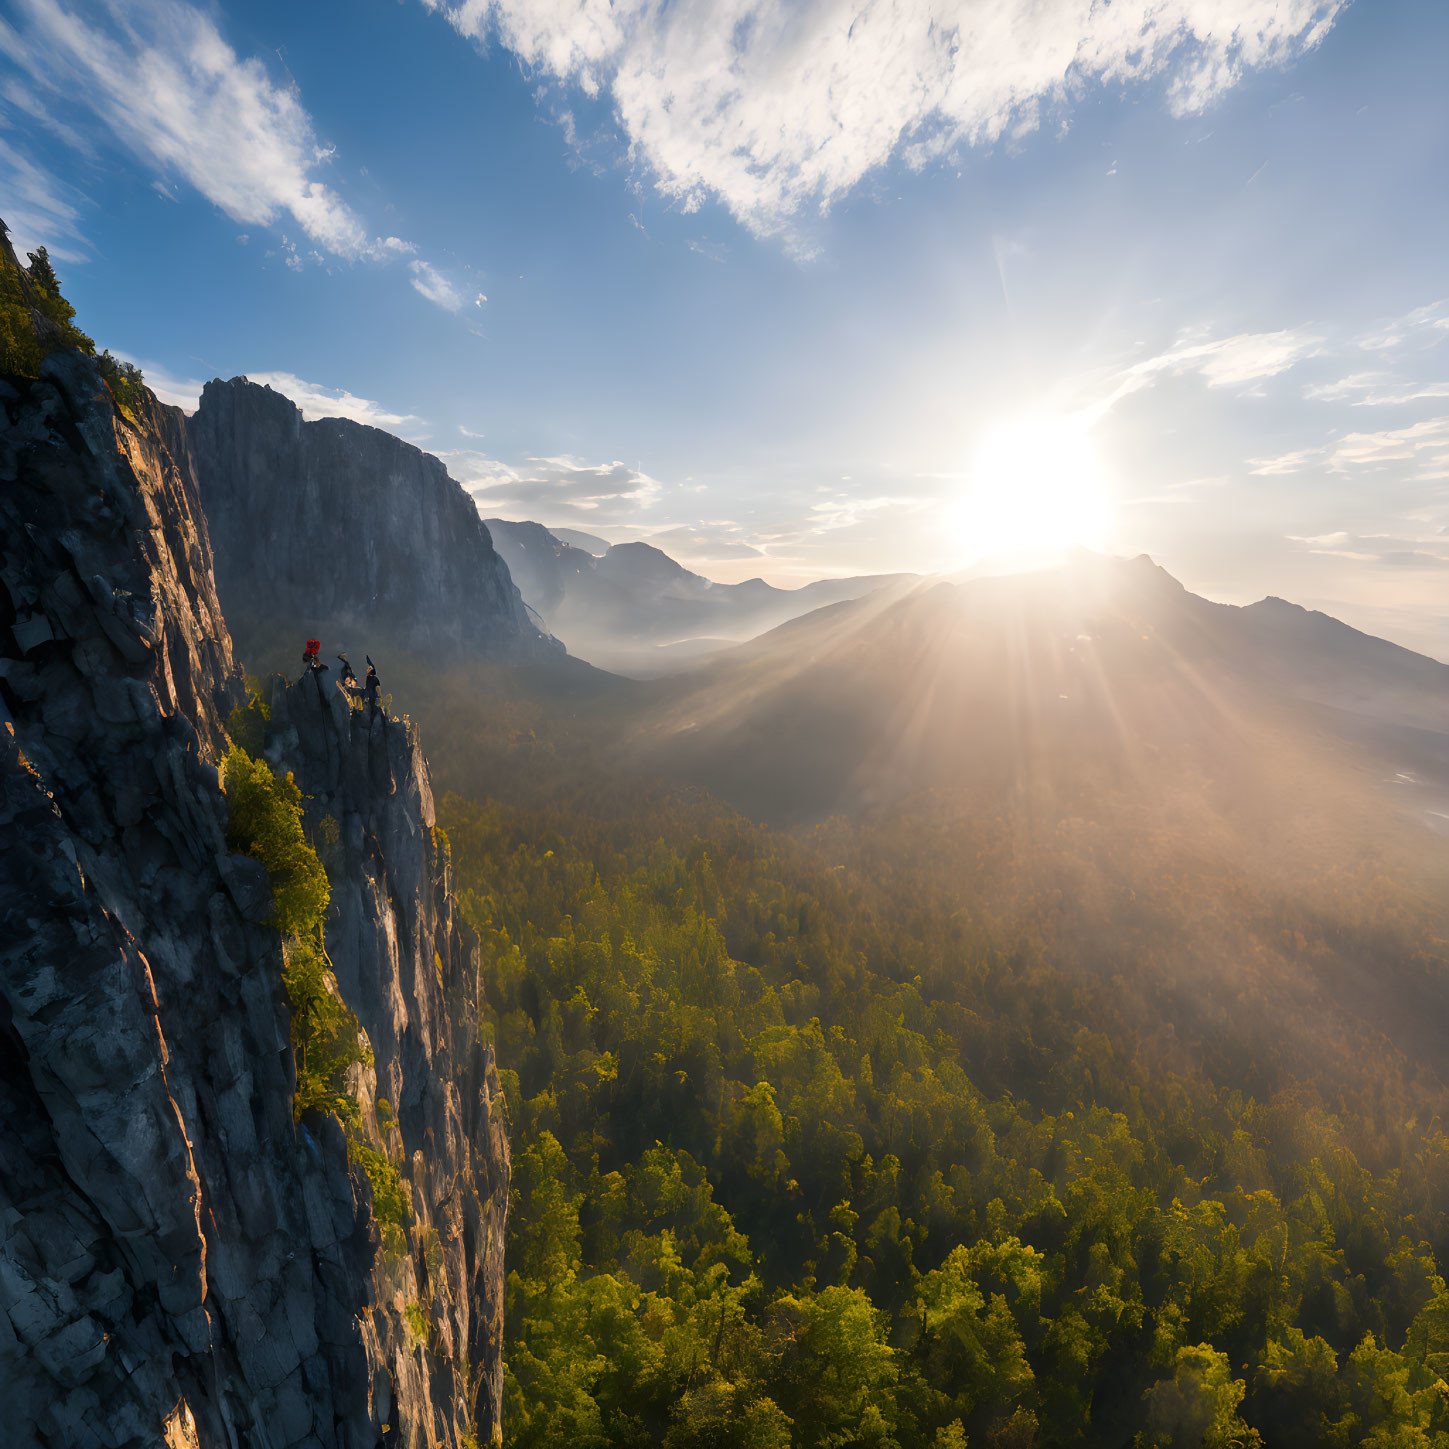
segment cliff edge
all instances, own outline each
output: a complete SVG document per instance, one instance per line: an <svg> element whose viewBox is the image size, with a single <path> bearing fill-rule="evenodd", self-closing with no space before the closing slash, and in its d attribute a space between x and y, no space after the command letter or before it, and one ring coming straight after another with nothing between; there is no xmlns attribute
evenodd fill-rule
<svg viewBox="0 0 1449 1449"><path fill-rule="evenodd" d="M477 1041L478 950L454 919L446 847L434 834L426 764L408 726L306 683L274 690L266 752L301 783L332 891L326 943L338 983L371 1038L371 1063L354 1071L360 1126L312 1113L294 1122L291 1017L265 867L227 849L227 804L218 769L241 684L213 580L210 542L182 417L143 392L122 410L86 357L53 351L35 378L0 381L0 923L0 1363L8 1444L84 1446L452 1446L499 1437L501 1259L509 1164L490 1050ZM392 1163L412 1204L402 1226L381 1230L358 1143Z"/></svg>

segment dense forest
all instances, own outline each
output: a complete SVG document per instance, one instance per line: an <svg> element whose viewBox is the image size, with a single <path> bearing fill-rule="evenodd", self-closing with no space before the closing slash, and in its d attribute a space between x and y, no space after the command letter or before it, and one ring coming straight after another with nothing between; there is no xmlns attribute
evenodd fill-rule
<svg viewBox="0 0 1449 1449"><path fill-rule="evenodd" d="M1449 913L1442 857L1370 824L1368 798L1231 816L1199 788L1022 801L938 792L905 810L783 834L752 823L703 794L630 777L599 744L631 692L585 671L531 684L497 669L441 676L400 660L393 686L422 715L444 797L436 844L452 853L462 911L477 931L514 1148L505 1324L508 1443L682 1449L1028 1449L1032 1445L1449 1448L1449 1143L1442 1043L1449 1038ZM264 860L276 895L298 1071L296 1109L357 1117L346 1080L368 1047L325 964L326 881L295 784L260 761L263 719L256 693L229 721L229 846ZM56 332L91 353L41 251L0 271L5 355L33 365ZM355 1137L380 1223L396 1229L411 1212L392 1164ZM101 354L108 383L122 403L140 375ZM1311 802L1328 794L1310 777L1282 782L1283 797Z"/></svg>
<svg viewBox="0 0 1449 1449"><path fill-rule="evenodd" d="M1426 899L1378 880L1328 882L1310 905L1217 879L1138 870L1144 890L1099 903L1100 923L1051 901L1054 876L1082 885L1081 844L1038 845L1032 880L1013 885L986 822L930 831L917 820L776 836L694 795L653 794L613 811L447 799L440 808L468 916L480 932L514 1140L506 1341L508 1441L520 1445L816 1446L1241 1445L1449 1445L1449 1156L1440 1083L1349 1007L1324 1003L1367 965L1442 1000L1448 932Z"/></svg>

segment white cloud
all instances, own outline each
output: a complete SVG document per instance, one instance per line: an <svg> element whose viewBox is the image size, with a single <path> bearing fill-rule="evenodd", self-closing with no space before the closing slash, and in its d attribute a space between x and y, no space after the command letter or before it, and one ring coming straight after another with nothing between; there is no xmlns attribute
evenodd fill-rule
<svg viewBox="0 0 1449 1449"><path fill-rule="evenodd" d="M343 418L406 435L423 421L415 415L393 413L374 401L357 397L343 389L335 389L306 381L288 372L278 371L251 371L246 374L251 382L270 387L291 399L301 410L305 419L312 420L327 417Z"/></svg>
<svg viewBox="0 0 1449 1449"><path fill-rule="evenodd" d="M1383 372L1364 372L1349 375L1336 382L1306 386L1303 393L1305 399L1332 403L1346 402L1354 406L1404 406L1416 401L1449 398L1449 382L1413 382Z"/></svg>
<svg viewBox="0 0 1449 1449"><path fill-rule="evenodd" d="M0 85L0 95L9 107L24 114L88 159L95 159L95 152L88 139L73 127L51 114L50 110L26 87L16 77L8 77ZM9 27L0 22L0 51L7 51L6 38L11 33Z"/></svg>
<svg viewBox="0 0 1449 1449"><path fill-rule="evenodd" d="M80 197L74 191L28 160L12 144L0 144L0 191L4 197L4 219L9 228L12 244L23 265L26 253L46 244L53 261L86 261L89 254L80 227Z"/></svg>
<svg viewBox="0 0 1449 1449"><path fill-rule="evenodd" d="M835 495L832 499L812 504L809 510L810 518L803 531L807 533L825 532L854 527L884 510L907 509L913 507L918 500L890 496L852 497L843 493Z"/></svg>
<svg viewBox="0 0 1449 1449"><path fill-rule="evenodd" d="M1403 538L1381 534L1351 534L1346 530L1324 535L1310 536L1287 536L1289 542L1301 544L1311 554L1368 563L1395 570L1428 571L1449 568L1449 536L1430 538Z"/></svg>
<svg viewBox="0 0 1449 1449"><path fill-rule="evenodd" d="M1266 333L1244 333L1220 339L1202 339L1200 334L1187 335L1166 351L1132 365L1118 375L1112 391L1086 411L1093 420L1102 417L1120 400L1152 384L1158 376L1199 374L1211 388L1245 388L1279 374L1319 352L1324 339L1302 330L1280 330Z"/></svg>
<svg viewBox="0 0 1449 1449"><path fill-rule="evenodd" d="M1210 387L1239 386L1277 375L1316 353L1323 338L1287 330L1270 333L1246 334L1214 342L1182 347L1159 360L1168 370L1198 372Z"/></svg>
<svg viewBox="0 0 1449 1449"><path fill-rule="evenodd" d="M428 300L447 311L457 313L464 306L465 297L457 286L428 262L415 259L409 263L412 287Z"/></svg>
<svg viewBox="0 0 1449 1449"><path fill-rule="evenodd" d="M1449 331L1449 299L1444 299L1414 309L1403 316L1380 324L1358 339L1358 347L1370 351L1391 351L1409 344L1425 347L1433 347L1444 340L1444 334Z"/></svg>
<svg viewBox="0 0 1449 1449"><path fill-rule="evenodd" d="M438 453L453 475L469 489L484 516L509 515L541 521L589 525L636 518L661 496L664 484L638 469L619 461L593 465L573 456L531 457L514 467L484 454L459 450Z"/></svg>
<svg viewBox="0 0 1449 1449"><path fill-rule="evenodd" d="M1449 463L1449 415L1425 420L1400 429L1348 434L1331 449L1330 466L1339 469L1374 466L1390 462L1414 462Z"/></svg>
<svg viewBox="0 0 1449 1449"><path fill-rule="evenodd" d="M1321 41L1348 0L1003 0L965 5L958 0L719 0L715 3L659 3L655 0L422 0L463 33L485 41L495 35L532 67L592 94L608 91L634 157L650 169L659 190L688 212L713 195L756 235L779 233L810 208L828 208L870 172L896 157L917 169L963 145L983 145L1033 130L1092 81L1115 85L1161 78L1173 114L1199 112L1253 68L1285 63Z"/></svg>
<svg viewBox="0 0 1449 1449"><path fill-rule="evenodd" d="M0 26L0 49L56 102L88 105L112 135L165 176L179 175L238 223L271 225L287 216L323 251L346 259L381 258L413 252L412 244L395 237L373 237L345 201L323 180L331 153L320 145L296 90L273 84L260 60L241 58L223 39L211 18L179 0L104 0L83 19L54 0L16 0L20 27Z"/></svg>
<svg viewBox="0 0 1449 1449"><path fill-rule="evenodd" d="M305 419L311 421L326 417L342 418L406 435L423 422L418 416L392 412L378 402L358 397L343 389L331 388L304 380L291 373L282 371L250 371L246 375L250 381L282 393L300 408ZM162 401L191 412L197 407L204 382L196 377L178 378L161 365L123 353L117 353L122 359L141 367L147 387Z"/></svg>
<svg viewBox="0 0 1449 1449"><path fill-rule="evenodd" d="M1420 482L1449 476L1449 415L1423 420L1408 427L1370 432L1354 432L1327 444L1271 457L1251 460L1251 472L1264 476L1287 475L1318 465L1336 473L1379 468L1391 464L1408 464L1417 470L1410 476Z"/></svg>
<svg viewBox="0 0 1449 1449"><path fill-rule="evenodd" d="M119 351L117 357L141 368L144 375L145 384L161 402L176 406L189 413L196 409L204 382L196 378L177 378L162 366Z"/></svg>

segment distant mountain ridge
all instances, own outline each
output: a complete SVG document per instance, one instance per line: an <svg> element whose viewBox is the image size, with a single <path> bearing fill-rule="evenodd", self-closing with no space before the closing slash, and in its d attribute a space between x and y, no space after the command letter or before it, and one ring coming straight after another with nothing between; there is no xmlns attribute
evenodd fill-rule
<svg viewBox="0 0 1449 1449"><path fill-rule="evenodd" d="M656 673L675 666L680 656L697 657L763 632L820 607L917 581L914 574L888 574L821 580L793 590L779 589L758 578L735 584L721 584L690 571L660 549L641 541L612 545L573 530L552 531L535 522L491 518L485 522L524 599L572 652L598 665L628 673ZM604 547L599 554L570 541L570 537Z"/></svg>
<svg viewBox="0 0 1449 1449"><path fill-rule="evenodd" d="M251 658L279 637L322 636L325 650L348 645L360 654L378 642L443 659L483 658L528 663L563 655L562 650L531 618L471 499L438 459L384 431L340 418L305 421L299 409L282 394L239 377L207 384L186 429L214 545L218 593L243 657Z"/></svg>
<svg viewBox="0 0 1449 1449"><path fill-rule="evenodd" d="M1145 556L1126 561L1086 555L1055 571L931 583L898 598L880 594L822 609L710 659L706 669L655 684L639 702L639 746L652 765L713 789L747 812L786 822L872 809L933 789L970 789L1003 799L1027 786L1063 802L1097 789L1129 795L1191 789L1249 814L1287 789L1288 771L1310 760L1315 787L1395 794L1436 831L1449 827L1449 666L1275 598L1245 608L1218 604L1193 594Z"/></svg>

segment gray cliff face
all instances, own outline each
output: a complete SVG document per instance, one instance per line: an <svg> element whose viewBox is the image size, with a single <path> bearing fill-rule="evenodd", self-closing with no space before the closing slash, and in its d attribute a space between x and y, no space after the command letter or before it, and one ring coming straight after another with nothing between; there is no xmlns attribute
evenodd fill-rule
<svg viewBox="0 0 1449 1449"><path fill-rule="evenodd" d="M186 426L216 553L216 582L233 634L245 649L254 637L315 635L344 643L351 636L440 655L527 661L559 654L562 648L534 625L471 499L437 459L386 432L338 418L307 422L292 402L271 389L237 378L206 384L199 407Z"/></svg>
<svg viewBox="0 0 1449 1449"><path fill-rule="evenodd" d="M290 1020L264 869L226 850L226 804L216 768L238 682L179 414L145 399L128 421L84 358L53 353L36 383L0 384L0 745L0 1362L7 1445L368 1446L454 1446L474 1424L482 1442L497 1434L502 1232L508 1165L490 1053L476 1045L477 951L453 922L449 870L432 841L430 789L415 737L399 722L337 715L309 685L278 696L273 752L338 820L328 951L375 1044L375 1067L357 1082L365 1134L403 1169L418 1211L410 1231L384 1242L342 1129L331 1117L293 1125ZM372 1076L397 1104L397 1122L378 1132ZM426 1346L409 1337L403 1309L416 1300L429 1323Z"/></svg>
<svg viewBox="0 0 1449 1449"><path fill-rule="evenodd" d="M539 524L530 521L516 522L489 518L487 525L496 547L505 560L525 602L547 620L561 608L571 585L578 591L580 578L595 571L595 558L582 549L569 544Z"/></svg>
<svg viewBox="0 0 1449 1449"><path fill-rule="evenodd" d="M372 1316L370 1350L401 1398L433 1406L440 1443L453 1444L475 1421L480 1442L496 1435L500 1427L503 1242L508 1192L508 1149L492 1047L479 1041L480 953L477 936L456 917L449 846L436 827L430 781L415 729L349 696L325 675L272 680L267 755L278 769L291 769L305 799L305 822L333 885L325 937L341 991L370 1037L375 1068L359 1070L356 1088L369 1143L399 1166L410 1187L414 1217L405 1242L385 1242L377 1263L378 1307ZM424 1346L403 1316L409 1303L420 1305L429 1326ZM403 1444L432 1444L432 1438L403 1438Z"/></svg>

